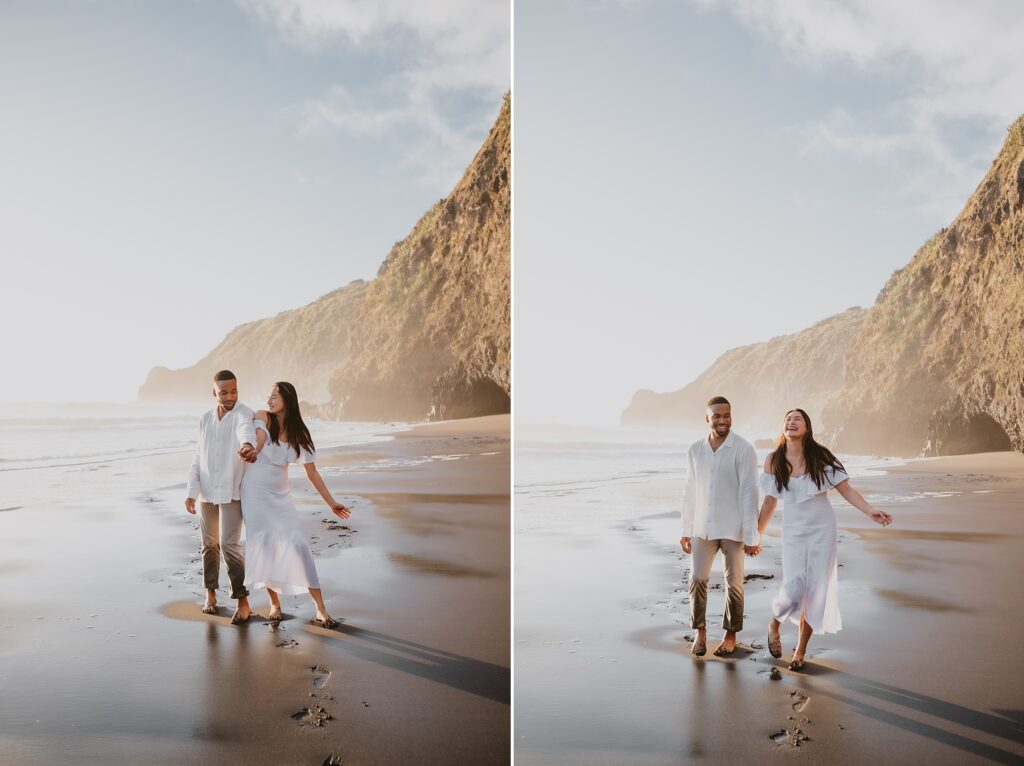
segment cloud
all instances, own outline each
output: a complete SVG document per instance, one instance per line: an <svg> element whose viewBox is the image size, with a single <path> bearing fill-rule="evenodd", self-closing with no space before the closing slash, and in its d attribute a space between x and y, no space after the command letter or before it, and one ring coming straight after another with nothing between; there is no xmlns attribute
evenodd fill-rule
<svg viewBox="0 0 1024 766"><path fill-rule="evenodd" d="M399 71L381 75L375 81L337 83L319 96L291 109L302 135L334 130L357 136L395 135L408 144L404 162L422 182L443 187L453 184L471 158L497 112L501 96L510 86L510 0L265 0L237 0L240 6L277 29L293 44L314 52L330 45L345 44L370 51L388 51L398 61L405 62Z"/></svg>
<svg viewBox="0 0 1024 766"><path fill-rule="evenodd" d="M854 114L838 110L797 128L804 141L802 152L806 157L834 151L864 160L887 160L901 153L917 153L932 166L927 179L916 179L908 187L923 195L922 207L958 209L964 190L971 191L1003 139L1005 129L1024 109L1024 4L991 0L964 3L957 0L902 0L895 2L856 0L693 0L703 8L725 8L750 29L774 44L799 65L814 69L844 66L885 78L899 78L911 86L887 105L884 115ZM966 124L990 137L985 149L964 157L949 134Z"/></svg>

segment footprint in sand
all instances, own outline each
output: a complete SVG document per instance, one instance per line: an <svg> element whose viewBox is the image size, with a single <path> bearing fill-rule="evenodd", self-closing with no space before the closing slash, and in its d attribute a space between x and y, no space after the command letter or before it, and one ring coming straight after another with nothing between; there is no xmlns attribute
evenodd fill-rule
<svg viewBox="0 0 1024 766"><path fill-rule="evenodd" d="M311 667L313 675L313 684L315 688L322 689L326 686L331 676L331 671L319 664Z"/></svg>
<svg viewBox="0 0 1024 766"><path fill-rule="evenodd" d="M278 648L293 648L299 645L297 641L293 639L287 639L279 642L274 645Z"/></svg>
<svg viewBox="0 0 1024 766"><path fill-rule="evenodd" d="M792 705L793 711L797 713L803 712L810 700L808 696L798 690L791 693Z"/></svg>
<svg viewBox="0 0 1024 766"><path fill-rule="evenodd" d="M788 730L784 729L768 736L777 747L799 747L804 742L808 741L809 738L799 727L795 726Z"/></svg>
<svg viewBox="0 0 1024 766"><path fill-rule="evenodd" d="M321 706L317 705L304 708L291 715L291 718L302 723L317 727L323 727L325 722L334 720L334 716L330 714Z"/></svg>

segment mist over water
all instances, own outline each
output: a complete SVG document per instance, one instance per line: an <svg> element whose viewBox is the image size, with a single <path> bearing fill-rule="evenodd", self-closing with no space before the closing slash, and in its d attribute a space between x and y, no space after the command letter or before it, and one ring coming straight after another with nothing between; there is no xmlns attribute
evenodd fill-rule
<svg viewBox="0 0 1024 766"><path fill-rule="evenodd" d="M150 470L140 470L139 458L165 456L174 479L185 483L187 468L196 443L199 416L209 408L200 404L33 403L0 405L0 473L4 478L0 494L0 507L71 501L122 491L141 493L153 490ZM405 429L407 425L306 420L318 450L390 439L386 432Z"/></svg>
<svg viewBox="0 0 1024 766"><path fill-rule="evenodd" d="M687 473L686 449L695 441L705 437L706 431L643 430L630 428L545 425L521 425L516 428L515 470L516 530L555 529L637 518L659 513L678 512ZM876 475L899 462L895 459L850 455L840 455L853 478ZM759 461L763 461L770 449L757 448ZM765 436L744 434L737 429L737 433L751 441ZM844 501L836 494L833 502L840 506Z"/></svg>

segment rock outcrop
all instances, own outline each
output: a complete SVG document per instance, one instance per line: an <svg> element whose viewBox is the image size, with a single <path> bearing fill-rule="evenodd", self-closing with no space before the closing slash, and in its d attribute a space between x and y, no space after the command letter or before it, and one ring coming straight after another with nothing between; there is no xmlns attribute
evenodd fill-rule
<svg viewBox="0 0 1024 766"><path fill-rule="evenodd" d="M696 379L680 390L668 393L657 393L647 390L638 391L620 419L624 425L655 427L668 426L703 427L707 400L714 395L725 395L732 403L736 426L764 432L779 428L784 412L798 405L811 412L818 412L842 386L845 351L856 336L867 312L855 306L799 332L727 351Z"/></svg>
<svg viewBox="0 0 1024 766"><path fill-rule="evenodd" d="M510 102L508 97L482 148L450 195L436 204L390 252L370 286L350 338L351 356L337 371L330 384L330 392L345 419L449 419L510 411L510 243Z"/></svg>
<svg viewBox="0 0 1024 766"><path fill-rule="evenodd" d="M356 281L301 308L237 327L196 365L180 370L153 368L139 392L140 400L187 400L207 397L214 371L232 368L247 399L268 390L274 380L291 380L314 415L349 420L398 420L449 419L510 412L511 378L510 99L508 95L485 142L452 193L423 216L405 239L395 244L372 282Z"/></svg>
<svg viewBox="0 0 1024 766"><path fill-rule="evenodd" d="M879 295L847 357L845 384L825 412L836 446L843 451L907 455L952 454L1013 448L1024 452L1024 116L1012 124L1002 150L956 220L921 247L907 266L894 273Z"/></svg>
<svg viewBox="0 0 1024 766"><path fill-rule="evenodd" d="M924 244L905 267L894 273L868 311L850 310L799 333L728 352L690 385L670 395L639 391L621 419L627 424L681 423L685 412L701 409L705 397L716 392L734 396L738 419L748 407L781 411L797 402L810 409L821 407L822 418L815 427L832 447L842 452L912 456L921 454L942 455L1011 449L1024 452L1024 120L1022 116L1010 127L1006 141L986 175L955 221ZM794 375L781 376L783 355L801 361L791 366Z"/></svg>
<svg viewBox="0 0 1024 766"><path fill-rule="evenodd" d="M242 399L247 402L259 402L275 381L286 380L293 383L303 398L313 402L325 402L329 398L328 383L335 370L348 356L348 335L366 292L367 282L358 279L300 308L282 312L275 316L247 323L235 328L209 353L191 367L175 370L159 366L151 370L138 395L140 401L187 401L210 398L213 374L222 369L230 369L237 375Z"/></svg>

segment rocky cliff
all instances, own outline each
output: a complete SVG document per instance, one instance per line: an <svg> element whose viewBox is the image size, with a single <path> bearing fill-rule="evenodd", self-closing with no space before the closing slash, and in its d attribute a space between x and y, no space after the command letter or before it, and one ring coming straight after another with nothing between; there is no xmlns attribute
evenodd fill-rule
<svg viewBox="0 0 1024 766"><path fill-rule="evenodd" d="M623 425L703 427L707 400L714 395L723 395L731 399L736 427L761 431L779 429L784 413L797 405L811 412L818 412L842 386L845 350L857 334L866 314L866 309L854 307L799 332L727 351L696 379L680 390L668 393L657 393L647 390L638 391L621 417Z"/></svg>
<svg viewBox="0 0 1024 766"><path fill-rule="evenodd" d="M390 252L370 286L350 338L351 355L331 379L330 392L344 419L417 419L427 417L449 419L510 411L510 102L507 96L495 125L459 183L448 197L438 202Z"/></svg>
<svg viewBox="0 0 1024 766"><path fill-rule="evenodd" d="M151 370L137 397L144 401L169 400L187 401L210 398L213 374L222 369L231 369L237 375L242 400L256 407L275 381L284 380L294 383L302 397L312 402L325 402L329 398L328 383L335 369L348 358L348 334L366 292L367 282L357 280L324 296L305 306L241 325L233 330L209 353L191 367L175 370L159 366Z"/></svg>
<svg viewBox="0 0 1024 766"><path fill-rule="evenodd" d="M213 373L222 368L232 369L238 376L243 399L250 401L277 380L293 381L304 400L319 404L309 414L351 420L392 420L451 419L511 411L510 286L510 99L508 95L485 142L453 191L423 216L406 238L394 245L372 282L356 281L303 307L238 327L198 363L183 370L153 369L138 393L141 400L206 398Z"/></svg>
<svg viewBox="0 0 1024 766"><path fill-rule="evenodd" d="M949 454L1010 449L1024 451L1024 120L1022 116L1010 128L1004 145L983 180L953 223L926 242L906 266L893 274L870 309L848 311L801 332L728 352L691 384L672 394L637 393L622 418L623 424L681 423L685 412L702 411L704 398L716 392L733 398L738 421L745 419L745 409L781 411L796 404L820 413L821 434L832 447L843 452L897 455ZM779 372L785 357L802 360L791 367L793 374Z"/></svg>
<svg viewBox="0 0 1024 766"><path fill-rule="evenodd" d="M955 220L921 247L907 266L894 273L877 298L847 356L845 384L825 412L836 446L843 451L894 454L951 454L1012 448L1024 452L1024 120L1022 116L1010 127L1006 141L986 175Z"/></svg>

